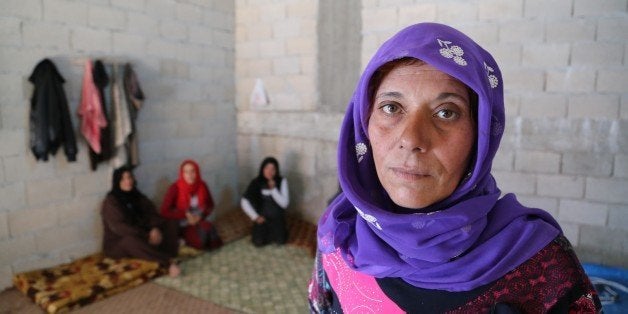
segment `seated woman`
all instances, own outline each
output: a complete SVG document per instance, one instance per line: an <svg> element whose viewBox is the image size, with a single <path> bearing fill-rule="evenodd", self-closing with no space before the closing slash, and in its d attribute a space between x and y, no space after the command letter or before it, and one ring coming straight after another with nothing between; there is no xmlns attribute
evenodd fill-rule
<svg viewBox="0 0 628 314"><path fill-rule="evenodd" d="M338 175L342 191L322 215L317 230L319 252L309 289L310 304L312 312L339 313L353 311L380 313L593 313L600 311L600 302L573 249L555 220L544 210L522 206L513 194L502 195L491 173L491 165L503 134L505 119L502 75L493 57L467 36L449 26L433 23L422 23L405 28L382 45L365 68L350 102L341 128L338 149Z"/></svg>
<svg viewBox="0 0 628 314"><path fill-rule="evenodd" d="M214 203L210 192L205 182L202 180L198 164L192 160L186 160L181 163L178 180L170 186L164 198L161 208L161 215L166 218L177 222L180 228L179 234L182 236L186 244L197 249L210 249L220 247L222 243L210 219L210 215L214 207Z"/></svg>
<svg viewBox="0 0 628 314"><path fill-rule="evenodd" d="M169 222L159 216L153 203L145 196L137 190L134 177L130 167L122 167L114 171L111 190L107 195L102 205L101 214L104 226L103 249L105 256L112 258L122 258L126 257L143 259L157 262L163 267L168 267L169 275L175 277L179 275L180 271L174 260L178 252L177 225Z"/></svg>
<svg viewBox="0 0 628 314"><path fill-rule="evenodd" d="M262 162L257 177L251 181L244 194L241 200L241 207L254 223L252 233L252 241L255 246L262 246L272 242L279 244L284 244L287 240L287 231L285 223L284 211L287 207L289 203L289 195L287 179L280 176L278 161L272 157L267 157Z"/></svg>

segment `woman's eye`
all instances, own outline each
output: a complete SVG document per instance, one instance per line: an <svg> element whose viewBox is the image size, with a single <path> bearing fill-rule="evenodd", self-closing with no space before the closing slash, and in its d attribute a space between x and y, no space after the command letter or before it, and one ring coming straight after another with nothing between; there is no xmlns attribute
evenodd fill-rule
<svg viewBox="0 0 628 314"><path fill-rule="evenodd" d="M389 114L394 114L399 112L400 110L399 106L395 104L385 104L380 107L380 108L384 113Z"/></svg>
<svg viewBox="0 0 628 314"><path fill-rule="evenodd" d="M460 115L458 113L452 110L448 109L440 109L436 114L436 116L442 119L451 120L456 118Z"/></svg>

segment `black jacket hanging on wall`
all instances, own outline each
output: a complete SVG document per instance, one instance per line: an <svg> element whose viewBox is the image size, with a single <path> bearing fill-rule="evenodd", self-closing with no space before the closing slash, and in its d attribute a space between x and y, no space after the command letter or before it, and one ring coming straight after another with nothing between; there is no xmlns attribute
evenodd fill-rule
<svg viewBox="0 0 628 314"><path fill-rule="evenodd" d="M76 161L77 148L75 136L69 112L68 103L63 87L64 79L50 59L44 59L38 63L28 80L35 85L31 100L30 123L30 143L31 149L38 161L39 160L47 161L49 153L54 155L63 142L66 157L68 161L72 162Z"/></svg>

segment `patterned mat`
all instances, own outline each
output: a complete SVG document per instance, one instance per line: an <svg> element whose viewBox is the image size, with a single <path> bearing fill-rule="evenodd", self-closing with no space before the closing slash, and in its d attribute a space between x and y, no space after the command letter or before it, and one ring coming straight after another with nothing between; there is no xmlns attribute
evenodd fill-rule
<svg viewBox="0 0 628 314"><path fill-rule="evenodd" d="M177 278L161 277L154 281L159 284L212 302L219 305L247 313L308 313L307 296L307 287L313 264L313 260L308 251L301 248L288 245L281 246L271 245L260 248L255 247L251 244L250 235L211 252L205 253L195 258L182 263L183 275Z"/></svg>

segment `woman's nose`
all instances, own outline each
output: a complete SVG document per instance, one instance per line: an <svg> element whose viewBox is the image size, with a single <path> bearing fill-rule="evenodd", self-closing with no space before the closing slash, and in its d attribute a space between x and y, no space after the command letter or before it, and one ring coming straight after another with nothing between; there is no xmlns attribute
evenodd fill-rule
<svg viewBox="0 0 628 314"><path fill-rule="evenodd" d="M401 132L399 139L399 148L413 151L426 152L430 146L431 133L429 120L425 116L424 114L418 113L411 113L402 121Z"/></svg>

